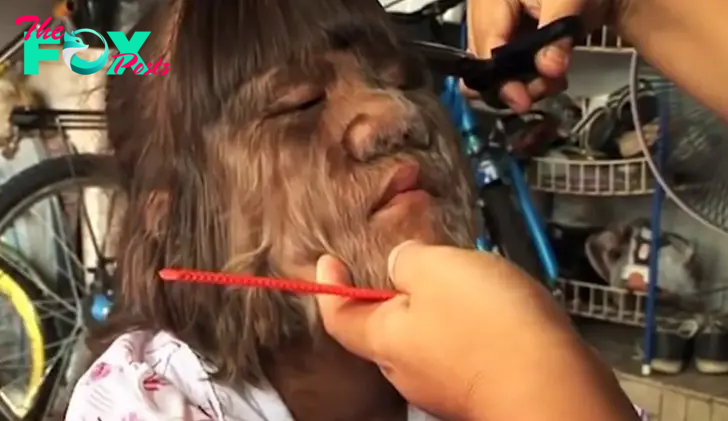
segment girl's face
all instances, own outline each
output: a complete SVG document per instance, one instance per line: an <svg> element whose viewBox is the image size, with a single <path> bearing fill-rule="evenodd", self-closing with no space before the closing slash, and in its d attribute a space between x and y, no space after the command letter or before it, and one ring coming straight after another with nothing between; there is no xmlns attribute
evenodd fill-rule
<svg viewBox="0 0 728 421"><path fill-rule="evenodd" d="M386 259L391 249L404 240L415 239L430 243L469 246L473 243L473 222L470 186L458 150L458 140L442 109L426 84L427 77L418 61L400 57L381 55L369 57L359 52L333 51L313 58L306 68L295 66L273 70L254 83L266 87L255 89L263 98L259 111L246 123L247 138L265 139L265 143L254 142L260 156L276 157L257 166L262 176L259 188L264 189L262 222L272 234L271 267L283 275L310 278L317 258L324 252L336 255L349 264L356 285L371 287L387 287ZM247 156L256 153L248 149Z"/></svg>

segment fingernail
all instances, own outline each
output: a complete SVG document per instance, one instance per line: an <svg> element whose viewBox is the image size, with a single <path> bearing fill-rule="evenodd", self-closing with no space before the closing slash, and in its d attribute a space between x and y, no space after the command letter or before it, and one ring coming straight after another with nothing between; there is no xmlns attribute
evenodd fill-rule
<svg viewBox="0 0 728 421"><path fill-rule="evenodd" d="M543 61L547 63L548 65L562 68L567 66L568 62L568 58L565 52L559 48L555 46L548 46L543 49L541 53L541 57Z"/></svg>
<svg viewBox="0 0 728 421"><path fill-rule="evenodd" d="M408 245L415 244L422 244L418 241L414 240L406 240L393 248L389 255L388 260L388 275L391 279L393 273L394 267L397 259L402 249Z"/></svg>
<svg viewBox="0 0 728 421"><path fill-rule="evenodd" d="M511 98L507 97L503 100L503 101L506 106L515 112L520 114L528 110L528 107L525 106L520 102Z"/></svg>

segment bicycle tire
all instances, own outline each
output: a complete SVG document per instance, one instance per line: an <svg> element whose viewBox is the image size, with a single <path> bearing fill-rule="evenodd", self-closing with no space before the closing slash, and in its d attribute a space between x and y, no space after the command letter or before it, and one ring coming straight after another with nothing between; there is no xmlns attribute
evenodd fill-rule
<svg viewBox="0 0 728 421"><path fill-rule="evenodd" d="M54 187L63 182L72 181L76 182L93 180L93 185L118 183L120 179L116 170L117 164L115 158L111 156L96 154L71 154L45 160L40 162L21 171L0 186L0 228L5 228L9 220L14 219L18 212L13 210L23 210L27 208L27 203L35 201L39 193L48 191L49 186Z"/></svg>
<svg viewBox="0 0 728 421"><path fill-rule="evenodd" d="M113 156L93 154L72 154L44 160L17 173L0 186L0 233L9 228L13 221L34 204L61 191L67 184L94 187L101 187L120 184L116 161ZM51 406L56 391L54 390L64 372L56 363L45 375L42 384L37 392L31 410L22 418L17 418L0 401L0 421L32 421L41 420L47 408ZM38 279L29 280L27 290L41 297L48 291L48 286ZM46 337L51 339L53 331ZM60 292L61 297L67 293ZM57 337L65 336L59 333Z"/></svg>
<svg viewBox="0 0 728 421"><path fill-rule="evenodd" d="M506 184L501 184L490 185L479 192L483 203L484 223L493 243L498 246L500 252L509 260L515 263L530 275L546 285L548 281L546 272L542 264L531 234L526 225L521 211L514 202L510 189Z"/></svg>
<svg viewBox="0 0 728 421"><path fill-rule="evenodd" d="M19 268L19 256L6 255L7 252L13 252L0 245L0 296L7 298L15 314L19 316L23 330L23 335L29 344L30 352L30 367L27 384L26 393L20 407L16 406L17 402L13 403L4 394L0 392L0 416L10 421L28 419L43 392L43 385L45 381L45 364L52 355L46 354L45 343L57 341L59 336L54 323L50 320L42 320L33 302L43 298L43 293L31 279Z"/></svg>

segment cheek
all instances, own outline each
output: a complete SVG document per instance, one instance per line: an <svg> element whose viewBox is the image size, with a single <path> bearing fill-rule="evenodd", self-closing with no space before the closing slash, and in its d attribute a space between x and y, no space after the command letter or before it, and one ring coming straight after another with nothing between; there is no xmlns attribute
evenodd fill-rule
<svg viewBox="0 0 728 421"><path fill-rule="evenodd" d="M285 142L290 142L296 145L302 144L304 145L313 143L321 137L322 122L320 109L312 109L300 113L296 115L292 115L282 127L281 133Z"/></svg>
<svg viewBox="0 0 728 421"><path fill-rule="evenodd" d="M348 219L353 219L351 210L358 194L348 187L339 179L346 174L336 169L342 165L333 165L338 160L315 138L304 139L303 131L295 131L291 126L281 133L274 170L274 179L268 192L268 201L275 206L269 217L269 222L279 227L281 245L293 255L306 259L314 253L327 248L331 239L348 226Z"/></svg>

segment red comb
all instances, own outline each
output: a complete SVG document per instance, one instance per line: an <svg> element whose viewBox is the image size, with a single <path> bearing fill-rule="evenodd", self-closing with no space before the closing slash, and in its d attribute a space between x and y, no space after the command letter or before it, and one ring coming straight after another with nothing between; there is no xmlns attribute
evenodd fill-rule
<svg viewBox="0 0 728 421"><path fill-rule="evenodd" d="M359 300L378 301L384 301L394 297L396 293L392 291L379 290L313 283L314 282L288 280L240 274L232 274L171 268L166 268L159 271L159 275L163 281L212 284L221 285L254 287L272 289L301 294L331 294Z"/></svg>

